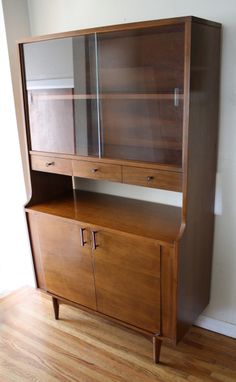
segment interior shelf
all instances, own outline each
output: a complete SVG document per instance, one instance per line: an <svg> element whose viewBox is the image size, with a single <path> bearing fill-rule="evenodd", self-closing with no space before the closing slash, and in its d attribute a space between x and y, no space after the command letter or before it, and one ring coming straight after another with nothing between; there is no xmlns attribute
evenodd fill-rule
<svg viewBox="0 0 236 382"><path fill-rule="evenodd" d="M133 138L125 137L123 140L121 137L120 141L113 138L109 136L109 141L108 145L117 146L121 146L135 147L138 151L143 148L152 150L156 149L177 150L181 151L182 149L182 142L180 141L173 141L165 139L160 139L158 140L154 138L146 139L136 138L135 136L135 142ZM106 145L106 140L104 144Z"/></svg>
<svg viewBox="0 0 236 382"><path fill-rule="evenodd" d="M75 190L73 194L70 194L55 200L42 203L26 208L27 212L35 211L78 221L80 222L94 225L108 229L116 230L128 233L171 243L177 238L180 230L181 222L181 208L167 205L108 195L91 192Z"/></svg>

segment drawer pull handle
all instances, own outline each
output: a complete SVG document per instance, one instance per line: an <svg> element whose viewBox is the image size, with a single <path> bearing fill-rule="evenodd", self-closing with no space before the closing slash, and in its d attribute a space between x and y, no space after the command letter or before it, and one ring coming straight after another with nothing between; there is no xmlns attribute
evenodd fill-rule
<svg viewBox="0 0 236 382"><path fill-rule="evenodd" d="M56 165L55 164L55 162L53 161L51 162L46 162L45 166L46 164L46 168L47 167Z"/></svg>
<svg viewBox="0 0 236 382"><path fill-rule="evenodd" d="M95 173L99 170L97 168L93 168L92 171L92 173Z"/></svg>
<svg viewBox="0 0 236 382"><path fill-rule="evenodd" d="M96 235L97 231L92 231L92 250L96 250L97 246L98 246L96 242Z"/></svg>
<svg viewBox="0 0 236 382"><path fill-rule="evenodd" d="M82 247L86 244L86 241L84 241L84 234L85 228L80 228L80 243Z"/></svg>
<svg viewBox="0 0 236 382"><path fill-rule="evenodd" d="M179 106L179 88L175 88L174 91L174 106L177 107Z"/></svg>
<svg viewBox="0 0 236 382"><path fill-rule="evenodd" d="M147 181L149 182L153 180L154 178L154 176L147 176Z"/></svg>

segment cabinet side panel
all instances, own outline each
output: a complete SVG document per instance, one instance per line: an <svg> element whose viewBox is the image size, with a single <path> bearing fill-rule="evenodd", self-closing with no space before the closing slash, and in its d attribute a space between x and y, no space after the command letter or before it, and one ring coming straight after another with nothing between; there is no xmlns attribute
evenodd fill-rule
<svg viewBox="0 0 236 382"><path fill-rule="evenodd" d="M191 325L209 302L214 225L214 205L215 183L217 151L218 121L219 75L220 51L220 28L193 22L192 26L191 59L190 104L189 115L188 144L186 171L184 175L186 187L184 191L183 208L185 214L186 230L180 242L179 253L178 323L178 340L182 337L189 325Z"/></svg>
<svg viewBox="0 0 236 382"><path fill-rule="evenodd" d="M26 213L26 216L28 225L28 229L30 238L32 254L33 258L34 267L37 284L37 287L46 290L45 276L42 261L40 248L39 241L37 225L36 214L30 213Z"/></svg>
<svg viewBox="0 0 236 382"><path fill-rule="evenodd" d="M44 172L36 171L31 170L30 174L31 176L31 188L32 188L30 201L28 202L26 206L29 207L35 204L40 203L47 201L52 200L70 192L72 193L72 180L70 176L66 176L57 174L52 174Z"/></svg>
<svg viewBox="0 0 236 382"><path fill-rule="evenodd" d="M177 262L176 257L175 248L171 249L163 246L161 249L161 334L174 342L176 341L176 302L177 280Z"/></svg>

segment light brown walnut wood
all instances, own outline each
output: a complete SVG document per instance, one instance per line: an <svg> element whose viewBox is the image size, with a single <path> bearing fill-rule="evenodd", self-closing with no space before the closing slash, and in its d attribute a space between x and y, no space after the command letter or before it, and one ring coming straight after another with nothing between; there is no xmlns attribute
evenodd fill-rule
<svg viewBox="0 0 236 382"><path fill-rule="evenodd" d="M73 175L75 176L100 180L107 180L120 182L122 181L121 166L117 165L100 163L85 161L74 160L72 161L73 167Z"/></svg>
<svg viewBox="0 0 236 382"><path fill-rule="evenodd" d="M178 275L178 268L177 270L178 263L178 259L176 251L176 247L171 249L163 246L161 248L161 303L162 325L161 331L163 337L171 338L174 343L176 343L176 332L177 296L178 280L176 276Z"/></svg>
<svg viewBox="0 0 236 382"><path fill-rule="evenodd" d="M209 303L210 293L214 227L214 208L217 154L218 126L219 79L220 73L220 28L210 28L198 22L188 26L191 30L192 44L188 48L189 60L188 73L190 85L190 93L191 101L189 111L188 129L185 130L184 145L185 161L183 183L183 220L186 225L186 229L179 245L179 276L178 299L178 339L182 337L189 327Z"/></svg>
<svg viewBox="0 0 236 382"><path fill-rule="evenodd" d="M72 178L66 175L63 175L38 171L31 170L31 182L32 188L30 198L24 207L29 207L36 204L41 203L45 201L54 200L64 195L70 193L72 196Z"/></svg>
<svg viewBox="0 0 236 382"><path fill-rule="evenodd" d="M96 300L94 282L93 267L90 249L89 237L85 231L84 236L85 244L81 247L80 236L80 226L76 224L59 219L54 216L49 216L39 213L36 217L36 224L38 232L41 258L44 270L46 288L49 292L94 309L96 308Z"/></svg>
<svg viewBox="0 0 236 382"><path fill-rule="evenodd" d="M55 319L58 320L59 318L59 302L57 298L53 297L52 298L53 307Z"/></svg>
<svg viewBox="0 0 236 382"><path fill-rule="evenodd" d="M71 99L63 98L67 93L73 94L73 89L48 89L38 90L34 90L28 91L28 98L31 140L31 146L32 150L42 151L57 152L72 154L75 154L75 141L74 128L73 103ZM59 99L51 97L51 94L60 96Z"/></svg>
<svg viewBox="0 0 236 382"><path fill-rule="evenodd" d="M60 302L60 320L52 325L63 325L64 303L70 304L128 328L153 337L153 359L159 362L160 340L178 343L209 302L214 221L214 201L217 143L218 105L220 49L220 24L192 17L179 18L105 27L29 39L34 42L56 38L72 37L74 70L83 61L74 79L75 91L65 90L42 92L28 101L26 72L24 65L24 45L19 45L28 149L33 164L29 168L31 177L32 195L26 207L37 285L47 290L53 299L56 319ZM66 373L71 373L75 358L82 366L80 380L92 382L98 378L101 382L122 380L137 381L164 380L177 381L185 380L194 381L230 380L231 376L217 369L219 358L206 365L204 357L196 367L203 346L193 328L194 335L187 343L188 347L194 343L196 358L191 364L188 349L182 365L182 348L168 358L164 351L160 361L169 366L161 370L162 374L147 366L147 355L140 346L136 346L134 360L126 349L124 373L113 373L123 368L122 345L116 347L111 340L112 356L102 359L108 348L99 349L99 361L95 364L92 357L70 355ZM126 198L72 190L73 176L126 183L183 192L182 207L176 207ZM37 139L34 129L37 124L37 112L42 106L42 117L39 121L43 134ZM79 315L79 327L82 331L90 314L68 310ZM39 318L34 309L30 309L30 314L42 321L51 322L47 315ZM96 319L92 317L97 347L98 329ZM97 101L94 96L98 82L102 98ZM60 148L66 143L67 137L75 150ZM52 135L47 139L50 115L52 119ZM60 104L69 111L60 119ZM94 343L89 337L89 349L85 348L85 353L89 352ZM134 361L131 375L125 369ZM64 372L61 380L74 379ZM114 355L118 355L118 364L113 365ZM97 33L97 48L95 53L95 32ZM136 375L141 364L143 374ZM208 357L210 351L208 347L203 356ZM53 315L52 305L46 313ZM172 372L171 367L178 369L179 373ZM94 61L96 52L99 66ZM108 374L100 372L102 366ZM228 347L223 350L228 357ZM77 105L72 113L73 102ZM89 364L89 375L85 370ZM71 328L71 338L75 334ZM53 370L60 365L59 360Z"/></svg>
<svg viewBox="0 0 236 382"><path fill-rule="evenodd" d="M133 30L143 28L148 28L165 25L175 25L180 23L193 22L210 26L217 28L221 28L221 24L213 21L200 18L192 16L187 16L183 17L179 17L163 19L155 20L151 20L144 22L137 22L121 24L105 26L86 29L79 30L45 35L39 36L30 37L19 40L19 43L26 43L39 41L50 40L54 38L63 38L76 36L89 34L93 33L106 32L129 30Z"/></svg>
<svg viewBox="0 0 236 382"><path fill-rule="evenodd" d="M153 360L155 364L158 364L160 361L160 355L162 342L159 338L158 340L158 336L153 336Z"/></svg>
<svg viewBox="0 0 236 382"><path fill-rule="evenodd" d="M70 219L89 224L140 236L154 239L168 243L173 244L178 236L181 224L181 209L177 207L137 200L114 196L83 191L74 191L74 196L70 195L47 202L38 204L26 209L29 212L41 212Z"/></svg>
<svg viewBox="0 0 236 382"><path fill-rule="evenodd" d="M33 289L23 289L5 298L0 300L1 331L0 342L0 379L5 382L26 382L30 381L51 382L66 381L83 382L142 382L172 382L176 381L181 382L192 381L201 382L205 381L210 382L217 381L232 382L236 381L236 340L198 328L192 327L188 333L178 346L174 347L163 343L161 353L160 364L154 364L152 358L152 346L151 341L140 335L120 328L106 320L94 316L90 314L66 305L60 305L60 320L55 320L52 311L51 299L45 294Z"/></svg>
<svg viewBox="0 0 236 382"><path fill-rule="evenodd" d="M39 239L37 223L37 215L35 214L30 214L26 213L26 217L28 225L30 240L33 258L33 262L34 266L36 281L38 287L44 290L46 290L45 272L41 254Z"/></svg>
<svg viewBox="0 0 236 382"><path fill-rule="evenodd" d="M93 250L93 254L95 263L95 278L97 297L97 303L98 311L107 315L154 333L160 333L160 246L155 241L142 238L130 237L125 237L116 233L110 233L104 230L97 229L95 237L97 247Z"/></svg>
<svg viewBox="0 0 236 382"><path fill-rule="evenodd" d="M107 158L99 158L99 163L111 164L124 165L128 165L128 166L152 169L154 169L178 172L180 173L182 172L182 168L176 165L163 164L155 163L148 163L137 161L126 160ZM88 161L87 157L79 155L74 155L57 153L41 152L35 151L29 150L30 155L44 156L48 156L67 159L73 159L77 160L82 161L96 162L97 164L98 158L96 157L90 156Z"/></svg>
<svg viewBox="0 0 236 382"><path fill-rule="evenodd" d="M182 173L177 173L165 171L154 170L146 168L138 168L126 166L123 166L123 182L129 184L129 183L147 187L163 189L182 192Z"/></svg>
<svg viewBox="0 0 236 382"><path fill-rule="evenodd" d="M52 173L56 173L66 175L72 175L72 161L69 159L64 159L56 157L52 157L44 156L46 157L35 155L31 155L31 164L32 170L47 172Z"/></svg>

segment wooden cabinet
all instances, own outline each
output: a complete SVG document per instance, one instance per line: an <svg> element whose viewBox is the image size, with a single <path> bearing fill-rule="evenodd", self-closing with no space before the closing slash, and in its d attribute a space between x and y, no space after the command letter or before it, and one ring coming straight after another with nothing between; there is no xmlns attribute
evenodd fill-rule
<svg viewBox="0 0 236 382"><path fill-rule="evenodd" d="M217 152L217 140L220 46L220 24L193 17L184 17L105 27L32 38L19 43L19 49L32 195L26 206L26 210L37 284L53 297L53 303L56 319L59 313L58 301L70 303L142 333L153 338L154 361L158 363L161 339L178 343L209 302L214 218L214 192ZM104 180L152 188L158 188L182 193L182 205L178 207L74 189L73 177Z"/></svg>

